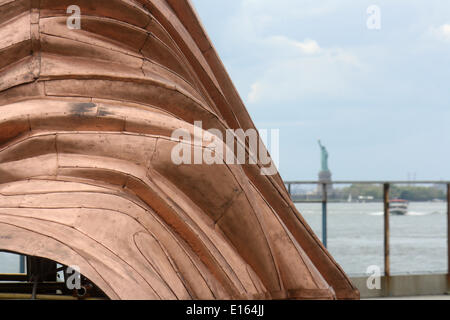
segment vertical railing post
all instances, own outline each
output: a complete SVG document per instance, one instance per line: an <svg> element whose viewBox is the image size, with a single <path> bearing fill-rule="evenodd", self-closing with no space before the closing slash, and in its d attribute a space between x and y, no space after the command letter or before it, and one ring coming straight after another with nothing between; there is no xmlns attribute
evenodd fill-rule
<svg viewBox="0 0 450 320"><path fill-rule="evenodd" d="M291 183L288 183L288 191L290 198L292 198L291 187Z"/></svg>
<svg viewBox="0 0 450 320"><path fill-rule="evenodd" d="M389 208L390 202L389 204L390 183L385 183L383 188L384 216L384 263L386 283L386 293L389 297L390 293L390 274L391 276L390 267L390 223L389 225L390 219L390 212Z"/></svg>
<svg viewBox="0 0 450 320"><path fill-rule="evenodd" d="M322 230L323 244L327 249L327 196L328 198L327 191L327 183L323 183L322 186Z"/></svg>
<svg viewBox="0 0 450 320"><path fill-rule="evenodd" d="M447 289L450 293L450 183L448 184L447 185L447 253L448 263L447 282Z"/></svg>
<svg viewBox="0 0 450 320"><path fill-rule="evenodd" d="M19 273L24 274L25 272L25 257L22 255L20 255L19 258Z"/></svg>

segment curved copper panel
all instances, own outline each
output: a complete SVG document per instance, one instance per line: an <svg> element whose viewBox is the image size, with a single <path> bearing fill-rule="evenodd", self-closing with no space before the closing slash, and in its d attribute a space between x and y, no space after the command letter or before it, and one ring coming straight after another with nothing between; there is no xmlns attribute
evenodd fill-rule
<svg viewBox="0 0 450 320"><path fill-rule="evenodd" d="M170 136L178 128L194 134L194 121L202 121L204 131L214 128L224 133L228 129L251 129L255 127L188 0L0 0L0 249L51 259L67 265L79 265L83 273L112 299L357 299L359 294L342 270L325 249L293 205L279 175L261 176L261 164L177 165L171 161L171 151L180 142ZM81 30L72 30L67 27L67 9L72 4L81 8ZM200 147L191 142L192 151ZM236 137L237 143L246 143Z"/></svg>

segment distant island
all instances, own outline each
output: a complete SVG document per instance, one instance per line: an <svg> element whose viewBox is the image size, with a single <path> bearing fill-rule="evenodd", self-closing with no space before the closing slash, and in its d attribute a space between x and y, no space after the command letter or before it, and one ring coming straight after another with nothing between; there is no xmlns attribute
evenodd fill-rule
<svg viewBox="0 0 450 320"><path fill-rule="evenodd" d="M435 186L426 187L405 185L406 186L391 185L390 194L390 199L401 199L420 202L425 201L442 200L446 200L446 191ZM376 201L383 201L383 188L378 185L353 185L351 186L335 190L335 197L346 199L351 195L356 200L359 196L372 198Z"/></svg>
<svg viewBox="0 0 450 320"><path fill-rule="evenodd" d="M445 201L447 196L445 186L425 186L403 185L391 185L390 194L390 199L402 199L414 202L439 201ZM379 185L370 185L354 184L354 185L338 188L334 188L332 193L328 195L329 201L353 201L376 202L383 201L383 188ZM321 196L313 192L300 189L292 189L293 198L299 200L313 199Z"/></svg>

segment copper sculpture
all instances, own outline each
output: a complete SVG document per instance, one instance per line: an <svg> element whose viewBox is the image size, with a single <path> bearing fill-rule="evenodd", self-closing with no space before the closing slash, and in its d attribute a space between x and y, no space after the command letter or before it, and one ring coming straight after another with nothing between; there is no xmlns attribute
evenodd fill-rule
<svg viewBox="0 0 450 320"><path fill-rule="evenodd" d="M222 130L255 128L248 113L188 0L0 0L0 249L48 259L66 265L75 265L111 299L358 299L358 292L297 211L279 175L261 175L261 164L223 165L175 165L171 159L171 151L178 142L171 137L172 131L182 128L192 133L194 121L202 121L204 130L215 128ZM68 28L68 8L74 5L81 9L81 29Z"/></svg>

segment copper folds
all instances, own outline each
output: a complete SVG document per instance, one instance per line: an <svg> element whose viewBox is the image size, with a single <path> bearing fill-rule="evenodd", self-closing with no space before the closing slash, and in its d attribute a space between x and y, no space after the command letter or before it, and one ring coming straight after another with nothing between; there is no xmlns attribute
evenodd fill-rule
<svg viewBox="0 0 450 320"><path fill-rule="evenodd" d="M171 158L172 149L180 142L172 137L173 131L181 128L194 133L194 121L202 121L203 130L252 129L254 125L188 0L0 0L0 249L53 260L65 265L75 265L112 299L358 299L358 292L294 207L279 175L261 175L261 164L175 164ZM67 9L74 5L80 8L80 29L69 27L76 12ZM204 148L191 141L190 149Z"/></svg>

